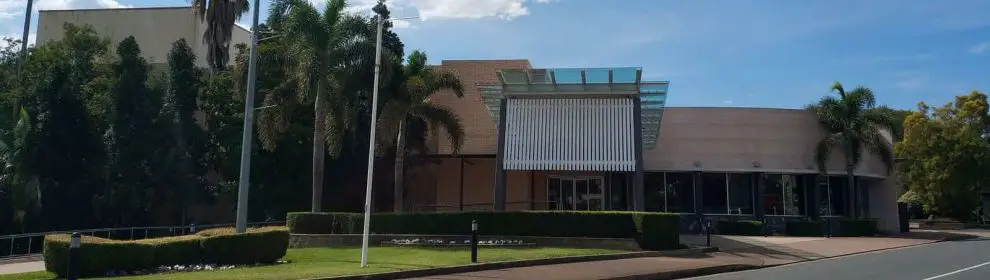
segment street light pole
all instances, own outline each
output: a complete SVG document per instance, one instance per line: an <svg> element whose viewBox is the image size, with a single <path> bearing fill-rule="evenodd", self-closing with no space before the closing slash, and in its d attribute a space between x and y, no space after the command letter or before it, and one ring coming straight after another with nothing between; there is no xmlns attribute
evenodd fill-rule
<svg viewBox="0 0 990 280"><path fill-rule="evenodd" d="M25 19L23 27L20 55L18 63L18 68L17 75L18 79L21 79L24 65L27 59L27 46L29 37L29 33L31 25L31 21L33 8L33 0L27 0L26 10L25 15ZM13 108L15 117L19 113L20 107L20 101L18 97L15 101L14 108Z"/></svg>
<svg viewBox="0 0 990 280"><path fill-rule="evenodd" d="M236 233L244 233L247 227L248 199L253 133L254 102L257 71L258 44L260 34L258 26L259 22L260 0L255 0L253 6L252 45L250 53L248 75L248 82L245 97L245 102L240 169L239 176L239 182L237 199L237 210L235 223Z"/></svg>
<svg viewBox="0 0 990 280"><path fill-rule="evenodd" d="M412 17L388 19L384 19L379 16L377 22L376 46L373 87L372 109L371 116L369 146L367 168L365 202L365 207L361 256L361 267L367 267L367 254L369 243L370 220L372 197L373 174L377 118L378 99L382 41L383 26L385 21L390 20L412 19L417 17Z"/></svg>

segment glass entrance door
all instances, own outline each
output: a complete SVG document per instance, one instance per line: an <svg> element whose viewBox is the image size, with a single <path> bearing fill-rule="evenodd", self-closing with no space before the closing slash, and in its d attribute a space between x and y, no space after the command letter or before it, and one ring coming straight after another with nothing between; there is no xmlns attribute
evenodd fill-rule
<svg viewBox="0 0 990 280"><path fill-rule="evenodd" d="M604 210L604 182L602 177L552 177L548 179L548 192L549 210Z"/></svg>

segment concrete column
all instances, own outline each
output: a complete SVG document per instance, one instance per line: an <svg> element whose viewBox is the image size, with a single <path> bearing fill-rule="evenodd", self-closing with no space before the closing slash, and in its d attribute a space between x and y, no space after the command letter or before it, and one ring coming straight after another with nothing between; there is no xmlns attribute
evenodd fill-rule
<svg viewBox="0 0 990 280"><path fill-rule="evenodd" d="M497 142L496 160L495 183L493 197L493 210L498 211L505 211L506 195L506 176L504 168L504 156L505 140L507 105L507 99L503 97L500 101L498 125Z"/></svg>
<svg viewBox="0 0 990 280"><path fill-rule="evenodd" d="M641 100L638 96L633 98L634 103L633 110L633 128L635 168L633 182L634 180L634 205L636 211L645 211L645 198L646 194L644 190L644 175L642 137Z"/></svg>

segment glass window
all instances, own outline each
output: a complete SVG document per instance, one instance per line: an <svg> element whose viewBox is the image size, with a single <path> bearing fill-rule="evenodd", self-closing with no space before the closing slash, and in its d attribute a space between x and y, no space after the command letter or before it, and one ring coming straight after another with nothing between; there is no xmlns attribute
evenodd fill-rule
<svg viewBox="0 0 990 280"><path fill-rule="evenodd" d="M727 177L727 173L703 173L701 176L702 182L703 202L702 209L703 213L720 214L728 214L728 208Z"/></svg>
<svg viewBox="0 0 990 280"><path fill-rule="evenodd" d="M753 203L753 178L752 173L729 173L728 178L729 210L729 214L754 214Z"/></svg>
<svg viewBox="0 0 990 280"><path fill-rule="evenodd" d="M863 217L870 217L870 213L869 209L870 209L869 191L867 187L868 180L858 179L858 185L857 189L860 195L858 201L859 199L860 215Z"/></svg>
<svg viewBox="0 0 990 280"><path fill-rule="evenodd" d="M798 176L786 174L765 174L765 186L763 198L763 203L766 215L805 215L804 211L805 201L803 187L800 183Z"/></svg>
<svg viewBox="0 0 990 280"><path fill-rule="evenodd" d="M644 190L646 193L646 201L645 203L646 211L657 212L663 212L667 211L666 207L667 201L667 197L664 191L664 172L644 172Z"/></svg>
<svg viewBox="0 0 990 280"><path fill-rule="evenodd" d="M547 210L560 210L561 204L560 199L561 185L559 178L548 178L548 190L547 194L548 208Z"/></svg>
<svg viewBox="0 0 990 280"><path fill-rule="evenodd" d="M828 176L828 186L830 193L831 215L838 216L843 216L847 215L848 199L847 177L843 176Z"/></svg>
<svg viewBox="0 0 990 280"><path fill-rule="evenodd" d="M612 173L611 178L609 190L609 204L610 210L627 210L626 203L625 195L625 191L627 187L627 182L626 177L624 173Z"/></svg>
<svg viewBox="0 0 990 280"><path fill-rule="evenodd" d="M829 216L833 215L832 206L830 202L832 197L831 192L829 186L829 180L827 180L827 177L817 176L818 188L818 193L817 197L819 201L819 215L824 216Z"/></svg>
<svg viewBox="0 0 990 280"><path fill-rule="evenodd" d="M694 177L692 173L688 172L673 173L669 172L665 174L665 190L667 201L666 211L677 213L694 213L695 209Z"/></svg>

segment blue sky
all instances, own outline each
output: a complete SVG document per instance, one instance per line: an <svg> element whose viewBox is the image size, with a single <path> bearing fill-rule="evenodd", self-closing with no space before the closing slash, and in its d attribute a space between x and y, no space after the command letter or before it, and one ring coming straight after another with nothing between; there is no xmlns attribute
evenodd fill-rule
<svg viewBox="0 0 990 280"><path fill-rule="evenodd" d="M880 103L911 110L919 100L940 105L974 89L990 92L990 3L985 0L949 0L937 1L879 0L863 1L711 0L689 1L654 0L390 0L394 17L420 16L426 19L398 23L397 31L409 49L426 51L432 64L445 59L489 59L526 58L537 68L579 67L642 66L645 79L671 81L668 106L711 106L800 107L826 94L832 82L838 80L847 86L864 85L874 89ZM128 6L140 7L188 5L188 0L36 0L41 9L88 8ZM0 0L0 36L19 35L23 17L23 0ZM355 11L367 10L374 0L352 0ZM249 25L250 16L245 16L240 23ZM266 12L268 1L263 1L262 12Z"/></svg>

